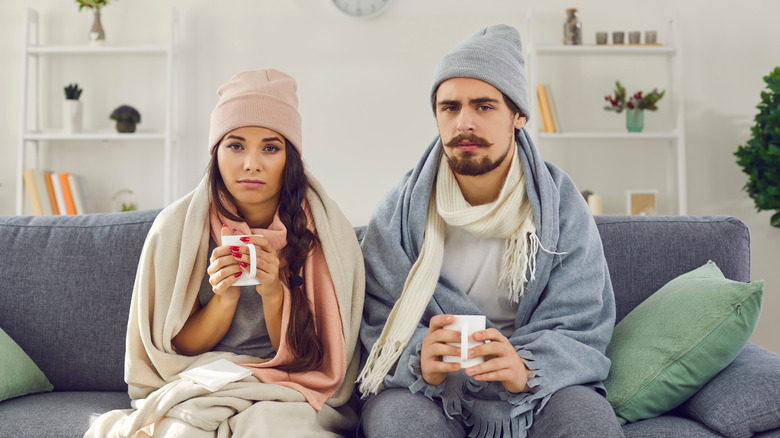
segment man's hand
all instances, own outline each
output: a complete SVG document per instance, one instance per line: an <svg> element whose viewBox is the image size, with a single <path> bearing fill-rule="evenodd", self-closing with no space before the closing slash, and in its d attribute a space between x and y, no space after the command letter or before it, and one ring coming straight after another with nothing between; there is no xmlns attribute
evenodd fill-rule
<svg viewBox="0 0 780 438"><path fill-rule="evenodd" d="M443 327L454 322L454 317L451 315L435 315L430 321L428 332L422 342L421 355L421 367L423 379L430 385L438 385L442 383L448 373L457 371L461 368L459 363L446 363L442 361L442 356L460 356L460 348L446 344L449 343L460 343L460 333L456 331L443 329Z"/></svg>
<svg viewBox="0 0 780 438"><path fill-rule="evenodd" d="M528 376L531 372L524 364L525 360L519 357L516 351L507 338L499 330L492 328L476 332L472 335L475 341L491 341L485 344L469 349L468 358L483 356L486 362L465 369L466 374L478 381L499 381L508 391L516 393L529 391Z"/></svg>

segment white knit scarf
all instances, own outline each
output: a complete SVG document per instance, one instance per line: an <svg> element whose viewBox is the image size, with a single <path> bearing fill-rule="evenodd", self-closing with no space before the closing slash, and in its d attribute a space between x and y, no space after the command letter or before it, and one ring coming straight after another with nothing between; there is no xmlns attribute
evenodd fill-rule
<svg viewBox="0 0 780 438"><path fill-rule="evenodd" d="M439 166L435 193L429 202L424 235L420 254L407 276L401 296L395 304L379 338L373 347L359 378L361 392L365 395L378 392L382 386L382 381L403 352L434 293L441 272L444 250L444 233L445 223L462 228L480 237L506 239L507 243L498 285L507 287L510 300L518 302L524 291L525 280L532 281L535 277L535 261L538 250L541 246L536 230L532 209L526 194L524 176L518 154L516 150L505 183L497 199L492 203L476 206L470 206L463 196L458 184L443 154Z"/></svg>

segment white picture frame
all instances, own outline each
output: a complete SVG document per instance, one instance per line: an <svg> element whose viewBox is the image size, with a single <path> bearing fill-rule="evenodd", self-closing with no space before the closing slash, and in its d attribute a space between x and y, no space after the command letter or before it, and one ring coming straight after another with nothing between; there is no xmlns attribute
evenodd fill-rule
<svg viewBox="0 0 780 438"><path fill-rule="evenodd" d="M652 189L646 190L626 190L626 214L631 215L641 215L650 216L657 215L657 206L658 190Z"/></svg>

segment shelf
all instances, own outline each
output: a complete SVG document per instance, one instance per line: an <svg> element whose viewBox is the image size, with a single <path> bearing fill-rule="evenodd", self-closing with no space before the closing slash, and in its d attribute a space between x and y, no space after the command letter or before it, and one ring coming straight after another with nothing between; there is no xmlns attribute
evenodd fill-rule
<svg viewBox="0 0 780 438"><path fill-rule="evenodd" d="M591 147L595 144L604 145L605 149L598 151L609 156L612 149L627 145L641 145L641 148L626 148L625 153L615 154L614 161L609 161L609 166L626 169L626 165L635 165L633 153L646 150L654 151L648 157L663 166L665 175L640 176L634 183L629 172L623 172L620 177L633 184L649 181L658 189L664 204L661 208L670 214L687 215L687 187L685 111L682 96L682 46L679 38L678 19L674 17L669 18L669 32L663 44L607 44L565 45L553 40L536 40L538 24L533 8L529 8L528 19L527 57L529 90L529 109L533 115L539 116L538 106L537 85L545 82L540 80L540 65L553 67L576 61L573 70L589 69L596 65L605 73L613 66L622 69L628 68L629 78L635 73L629 67L638 60L656 69L651 74L658 76L665 66L668 83L666 100L671 107L671 125L659 127L656 131L632 133L616 126L613 131L599 131L590 124L581 124L581 131L543 132L541 123L534 123L530 134L541 148L547 146L552 156L561 156L569 168L564 170L584 179L578 183L610 194L611 198L607 201L616 205L622 200L614 195L623 184L612 171L601 174L598 170L590 168L591 161L579 162L565 158L570 148L582 145L585 151L598 150ZM589 80L589 75L579 75L575 73L567 77L555 75L548 78L554 90L556 81L578 81L567 85L567 90L578 86L584 89L594 84ZM556 105L576 105L571 96L556 95ZM611 77L603 73L602 78ZM576 109L584 109L580 104Z"/></svg>
<svg viewBox="0 0 780 438"><path fill-rule="evenodd" d="M106 141L111 140L166 140L166 133L156 132L137 132L133 133L103 132L69 133L54 131L47 131L45 132L27 132L24 136L24 140L32 141L43 140L67 140L80 141L78 140L98 141L102 140Z"/></svg>
<svg viewBox="0 0 780 438"><path fill-rule="evenodd" d="M645 55L668 56L676 53L675 47L669 46L633 45L539 45L536 52L540 55L548 54L565 55Z"/></svg>
<svg viewBox="0 0 780 438"><path fill-rule="evenodd" d="M680 135L676 132L642 132L638 133L622 132L570 132L550 133L538 132L539 139L562 140L591 140L589 139L601 140L679 140Z"/></svg>
<svg viewBox="0 0 780 438"><path fill-rule="evenodd" d="M107 145L111 142L147 142L154 145L161 144L159 151L162 164L161 184L154 183L162 199L162 207L173 202L175 165L173 157L177 141L177 134L174 122L176 115L175 80L179 38L179 14L175 8L171 8L170 33L167 42L138 43L92 46L86 42L73 44L40 42L41 24L38 11L27 8L25 15L25 29L22 47L21 99L18 112L20 119L17 143L16 214L20 215L25 212L24 170L31 168L53 168L67 165L63 163L48 163L45 159L48 153L57 147L41 147L44 143L48 146L62 146L69 150L59 152L72 155L77 160L80 153L77 146L90 144ZM123 57L132 58L134 65L140 62L165 63L165 74L155 75L165 85L163 94L146 96L149 101L164 108L164 124L132 133L119 133L114 128L114 124L101 124L99 128L76 133L70 133L41 121L41 114L52 105L62 102L61 91L55 93L48 87L42 85L51 82L58 73L50 67L72 64L94 64L90 76L97 78L102 77L106 61L110 64ZM102 147L101 152L109 153L108 158L101 156L94 158L112 161L113 148ZM132 179L139 185L145 184L145 175ZM103 171L102 178L111 178ZM62 90L58 85L52 90Z"/></svg>
<svg viewBox="0 0 780 438"><path fill-rule="evenodd" d="M132 54L156 54L163 55L168 53L168 47L159 45L116 46L97 46L97 47L82 45L76 46L31 46L27 47L27 53L35 55L40 54L63 54L70 55L77 54L94 55L119 54L123 55Z"/></svg>

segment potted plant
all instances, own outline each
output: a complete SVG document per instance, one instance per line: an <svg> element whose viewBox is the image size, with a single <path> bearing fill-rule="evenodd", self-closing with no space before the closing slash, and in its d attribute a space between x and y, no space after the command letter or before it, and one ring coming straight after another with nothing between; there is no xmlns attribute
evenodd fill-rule
<svg viewBox="0 0 780 438"><path fill-rule="evenodd" d="M79 98L83 90L84 89L79 88L77 83L73 83L64 87L65 99L62 112L63 116L63 130L67 133L77 133L81 132L82 122L82 107Z"/></svg>
<svg viewBox="0 0 780 438"><path fill-rule="evenodd" d="M100 18L100 12L101 8L107 5L111 0L75 0L79 5L79 12L85 7L93 10L93 23L89 35L89 44L93 46L102 46L105 41L105 35Z"/></svg>
<svg viewBox="0 0 780 438"><path fill-rule="evenodd" d="M128 105L122 105L113 110L109 118L116 121L116 128L119 133L130 133L135 132L136 126L141 120L141 115L136 109Z"/></svg>
<svg viewBox="0 0 780 438"><path fill-rule="evenodd" d="M757 211L766 210L776 210L775 214L770 217L770 224L774 227L780 227L780 67L776 67L773 71L762 79L767 85L768 91L761 91L761 101L757 106L759 113L754 117L755 124L751 129L752 136L745 145L740 145L734 154L737 158L737 163L749 177L743 188L755 202Z"/></svg>
<svg viewBox="0 0 780 438"><path fill-rule="evenodd" d="M657 111L657 102L665 95L665 90L659 93L657 88L646 94L641 91L634 93L630 98L626 99L626 90L619 81L616 81L616 88L614 91L614 96L610 95L605 96L605 100L610 103L603 108L609 111L622 112L625 108L627 116L626 123L629 132L641 132L643 129L643 110Z"/></svg>

